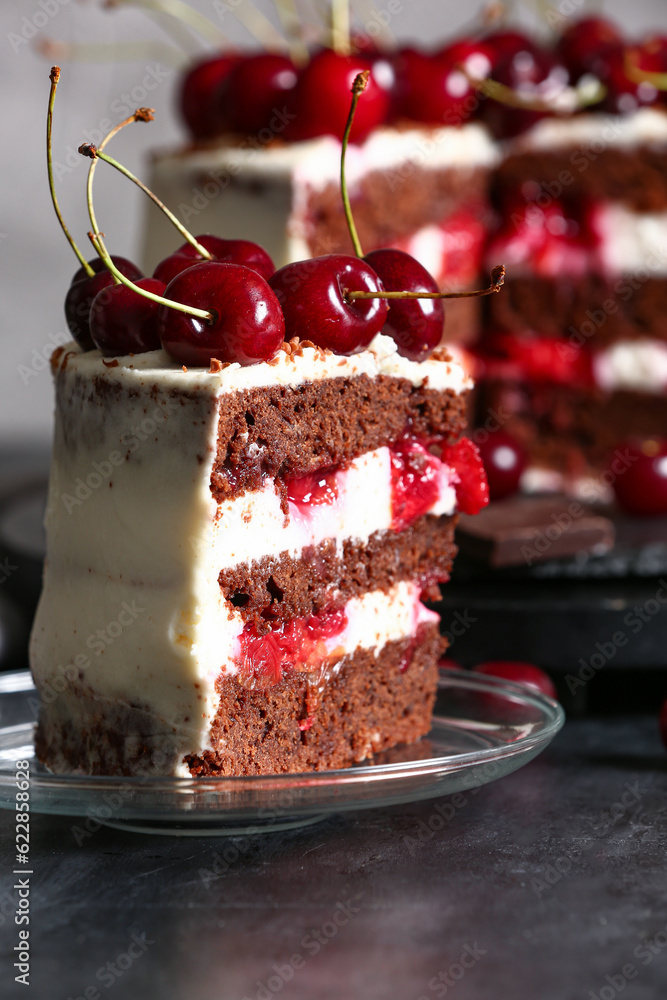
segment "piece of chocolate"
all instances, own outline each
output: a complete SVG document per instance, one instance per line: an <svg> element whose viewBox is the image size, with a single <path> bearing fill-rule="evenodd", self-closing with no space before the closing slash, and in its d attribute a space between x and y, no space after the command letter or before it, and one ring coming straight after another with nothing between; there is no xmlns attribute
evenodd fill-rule
<svg viewBox="0 0 667 1000"><path fill-rule="evenodd" d="M457 533L457 542L462 553L496 567L525 565L529 567L538 562L577 555L582 552L600 555L612 548L615 538L615 530L611 521L588 506L568 497L556 496L552 497L516 497L492 503L477 516L461 515Z"/></svg>

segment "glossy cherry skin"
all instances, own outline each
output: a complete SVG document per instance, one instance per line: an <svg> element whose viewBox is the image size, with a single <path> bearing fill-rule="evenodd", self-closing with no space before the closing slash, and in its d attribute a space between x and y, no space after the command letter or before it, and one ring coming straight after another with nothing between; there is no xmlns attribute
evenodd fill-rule
<svg viewBox="0 0 667 1000"><path fill-rule="evenodd" d="M639 442L635 441L622 443L615 449L615 458L610 463L610 475L615 476L612 483L617 502L622 509L631 514L642 516L654 516L667 513L667 439L649 438ZM620 465L617 459L618 455L622 457Z"/></svg>
<svg viewBox="0 0 667 1000"><path fill-rule="evenodd" d="M212 58L197 62L186 73L182 79L178 103L179 112L190 134L196 139L208 139L220 135L229 127L219 95L220 89L226 79L239 62L239 57L218 55Z"/></svg>
<svg viewBox="0 0 667 1000"><path fill-rule="evenodd" d="M157 316L159 305L122 284L113 284L101 290L92 302L90 313L90 323L91 335L95 345L105 357L123 356L132 353L137 354L159 349L161 345L157 329ZM164 283L153 278L141 278L136 283L140 288L161 296L165 289Z"/></svg>
<svg viewBox="0 0 667 1000"><path fill-rule="evenodd" d="M271 53L257 53L239 61L218 91L218 98L231 131L246 134L256 134L269 127L273 116L282 110L297 82L298 74L293 62L287 56ZM279 131L284 130L283 118L275 120L279 123Z"/></svg>
<svg viewBox="0 0 667 1000"><path fill-rule="evenodd" d="M598 17L588 17L580 20L569 26L562 34L557 44L557 52L560 59L569 71L573 80L578 81L583 74L590 73L597 75L596 68L600 66L606 50L622 45L623 39L620 31L609 19Z"/></svg>
<svg viewBox="0 0 667 1000"><path fill-rule="evenodd" d="M486 47L492 51L493 66L499 61L512 56L521 50L532 51L537 47L535 42L527 35L515 30L498 30L484 37L483 41Z"/></svg>
<svg viewBox="0 0 667 1000"><path fill-rule="evenodd" d="M266 251L256 243L240 239L227 239L209 234L196 236L197 241L212 254L215 260L220 262L240 264L253 270L267 281L275 271L275 265ZM159 263L155 269L153 276L167 284L179 273L202 260L197 251L189 242L186 242L173 253Z"/></svg>
<svg viewBox="0 0 667 1000"><path fill-rule="evenodd" d="M432 299L401 300L388 300L388 311L382 333L392 337L398 346L398 353L414 361L423 361L440 342L443 333L445 316L442 300ZM365 260L379 277L386 291L437 292L438 286L427 270L414 258L401 250L388 248L373 251L365 256Z"/></svg>
<svg viewBox="0 0 667 1000"><path fill-rule="evenodd" d="M534 45L503 55L496 62L493 68L493 79L509 88L519 96L529 100L535 99L549 101L568 85L569 75L565 67L557 62L551 53ZM490 98L480 105L480 115L496 137L511 138L526 130L541 118L545 117L546 112L512 106Z"/></svg>
<svg viewBox="0 0 667 1000"><path fill-rule="evenodd" d="M70 287L67 292L64 306L67 325L74 339L83 350L93 349L95 345L90 332L90 311L93 300L102 289L116 282L100 258L98 257L88 262L95 272L90 278L83 267L79 268L73 277ZM121 273L132 281L136 281L144 276L141 270L128 260L118 256L112 256L112 260Z"/></svg>
<svg viewBox="0 0 667 1000"><path fill-rule="evenodd" d="M386 300L377 298L348 301L345 297L347 291L365 291L376 292L384 290L381 281L368 264L358 258L340 254L331 254L290 264L277 271L269 281L282 306L285 317L286 334L289 339L296 336L303 340L309 340L340 355L349 355L365 348L384 325L388 311Z"/></svg>
<svg viewBox="0 0 667 1000"><path fill-rule="evenodd" d="M163 305L158 310L158 332L163 347L175 361L185 365L208 366L211 359L245 365L272 360L285 338L284 318L278 300L263 278L242 265L203 261L180 273L167 286L164 295L179 302L214 312L213 322L190 316Z"/></svg>
<svg viewBox="0 0 667 1000"><path fill-rule="evenodd" d="M527 461L526 454L516 439L510 434L503 430L499 430L489 434L487 439L478 443L479 451L486 471L489 488L490 500L498 500L512 495L518 491L522 474L526 467Z"/></svg>
<svg viewBox="0 0 667 1000"><path fill-rule="evenodd" d="M397 118L403 117L431 124L461 124L470 118L480 102L474 89L461 69L462 65L472 75L480 79L490 76L492 60L492 52L481 42L462 40L449 46L433 56L411 49L404 50L394 60L396 79L394 90L393 114Z"/></svg>
<svg viewBox="0 0 667 1000"><path fill-rule="evenodd" d="M667 748L667 698L663 703L660 712L658 721L660 734L663 745Z"/></svg>
<svg viewBox="0 0 667 1000"><path fill-rule="evenodd" d="M387 119L389 107L389 90L380 85L377 64L361 56L344 56L327 49L316 53L300 76L294 91L293 112L295 116L285 129L284 136L291 141L308 139L327 134L342 138L349 113L351 101L351 88L356 76L365 70L371 71L367 88L360 96L351 133L351 141L359 143Z"/></svg>
<svg viewBox="0 0 667 1000"><path fill-rule="evenodd" d="M627 114L643 106L650 106L658 103L660 95L656 88L646 81L637 82L629 78L626 72L626 56L629 52L646 70L651 71L649 67L656 62L647 55L641 56L641 50L635 49L627 50L621 44L606 50L596 66L596 73L607 89L607 93L599 107L614 114Z"/></svg>
<svg viewBox="0 0 667 1000"><path fill-rule="evenodd" d="M522 684L555 700L556 696L556 690L549 676L539 668L532 664L518 661L488 661L477 665L472 668L474 672L500 678L518 684Z"/></svg>

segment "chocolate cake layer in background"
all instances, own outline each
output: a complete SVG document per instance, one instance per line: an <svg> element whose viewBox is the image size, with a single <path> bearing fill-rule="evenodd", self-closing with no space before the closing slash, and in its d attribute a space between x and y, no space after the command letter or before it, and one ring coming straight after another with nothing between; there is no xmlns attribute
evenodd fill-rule
<svg viewBox="0 0 667 1000"><path fill-rule="evenodd" d="M540 276L507 277L501 295L488 296L484 304L486 323L489 329L502 329L521 333L526 337L541 336L559 338L579 346L587 344L602 347L618 342L648 337L667 342L667 278L635 278L631 276L608 278L598 274L589 273L579 278L565 276L552 279Z"/></svg>
<svg viewBox="0 0 667 1000"><path fill-rule="evenodd" d="M220 573L219 582L223 596L238 610L243 620L265 632L270 628L264 615L269 612L271 623L317 614L334 602L340 603L371 590L387 590L402 580L416 580L425 587L434 582L447 580L456 552L454 541L455 516L441 517L426 515L404 530L376 532L364 543L349 538L339 549L331 538L316 547L308 547L298 559L287 555L246 563Z"/></svg>
<svg viewBox="0 0 667 1000"><path fill-rule="evenodd" d="M437 659L445 645L435 624L422 626L413 638L387 644L377 656L372 650L360 650L338 662L329 665L326 677L319 683L301 672L293 672L269 689L250 689L233 678L221 677L216 686L220 697L220 708L210 730L216 749L187 757L186 763L194 776L271 773L320 770L348 766L402 742L413 742L429 732L437 679Z"/></svg>
<svg viewBox="0 0 667 1000"><path fill-rule="evenodd" d="M620 390L612 393L545 382L527 383L504 381L485 381L478 388L478 413L482 415L491 409L502 414L504 419L503 427L523 444L535 465L564 473L575 478L592 474L605 467L620 442L631 436L649 436L667 432L667 400L664 396Z"/></svg>

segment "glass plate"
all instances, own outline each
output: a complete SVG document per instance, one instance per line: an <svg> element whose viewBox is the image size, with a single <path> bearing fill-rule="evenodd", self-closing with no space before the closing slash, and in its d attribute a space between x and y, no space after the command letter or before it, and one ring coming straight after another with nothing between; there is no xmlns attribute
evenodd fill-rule
<svg viewBox="0 0 667 1000"><path fill-rule="evenodd" d="M0 675L0 808L15 808L15 761L30 761L30 812L78 816L83 829L95 829L101 824L134 831L185 835L217 835L266 832L294 827L317 821L330 813L398 804L467 790L505 776L534 758L552 739L564 723L564 712L558 703L524 687L470 672L446 671L441 675L432 730L419 743L390 750L363 764L340 770L263 776L200 778L201 779L51 775L34 757L33 733L37 696L28 671Z"/></svg>

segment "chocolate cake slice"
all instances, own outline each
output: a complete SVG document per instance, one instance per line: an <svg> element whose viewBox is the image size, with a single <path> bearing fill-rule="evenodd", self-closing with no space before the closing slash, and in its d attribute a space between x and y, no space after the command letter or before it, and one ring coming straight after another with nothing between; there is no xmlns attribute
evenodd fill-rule
<svg viewBox="0 0 667 1000"><path fill-rule="evenodd" d="M160 351L109 360L71 345L55 352L52 363L56 386L56 427L47 521L48 550L43 589L32 636L31 666L42 705L36 740L38 758L52 771L100 774L224 775L273 773L348 766L400 742L416 740L429 730L441 643L437 616L422 604L447 578L455 551L453 539L458 493L477 488L482 473L459 461L469 378L443 353L417 364L398 355L393 341L379 335L368 349L349 357L292 341L270 362L244 367L235 364L185 370Z"/></svg>

